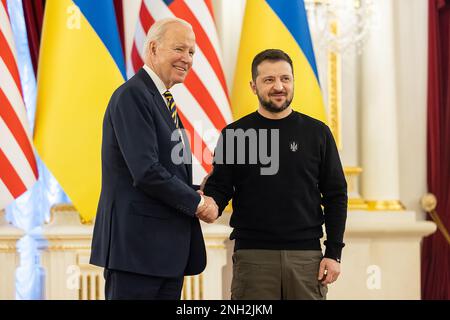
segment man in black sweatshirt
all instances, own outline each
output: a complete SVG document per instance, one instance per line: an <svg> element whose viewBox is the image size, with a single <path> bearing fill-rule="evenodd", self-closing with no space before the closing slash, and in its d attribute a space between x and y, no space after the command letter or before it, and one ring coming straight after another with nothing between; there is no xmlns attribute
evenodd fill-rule
<svg viewBox="0 0 450 320"><path fill-rule="evenodd" d="M340 262L347 211L347 187L336 145L329 129L324 123L291 109L294 83L292 62L289 56L281 50L269 49L258 54L253 60L251 88L260 101L258 110L229 125L223 130L215 151L213 170L204 187L204 194L214 198L221 214L231 199L233 209L230 224L234 229L230 236L235 242L233 261L232 299L326 299L327 285L335 281L340 274ZM323 223L326 231L325 254L323 256L320 242Z"/></svg>

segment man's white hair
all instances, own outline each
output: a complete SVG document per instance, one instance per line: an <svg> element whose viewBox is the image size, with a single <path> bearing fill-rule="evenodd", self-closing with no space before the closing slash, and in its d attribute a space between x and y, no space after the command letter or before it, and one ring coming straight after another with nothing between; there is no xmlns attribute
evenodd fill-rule
<svg viewBox="0 0 450 320"><path fill-rule="evenodd" d="M146 40L144 46L144 52L148 53L146 52L149 50L149 46L150 42L154 41L159 42L163 37L169 25L175 23L179 23L184 25L191 29L193 32L193 29L191 25L186 21L182 19L174 17L169 17L171 18L165 18L157 21L152 25L147 34Z"/></svg>

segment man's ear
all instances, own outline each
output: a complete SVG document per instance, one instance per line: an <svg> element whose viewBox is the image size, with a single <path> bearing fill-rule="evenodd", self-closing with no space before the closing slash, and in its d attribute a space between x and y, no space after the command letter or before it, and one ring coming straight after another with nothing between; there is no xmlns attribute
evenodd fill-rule
<svg viewBox="0 0 450 320"><path fill-rule="evenodd" d="M256 84L253 80L249 82L251 88L254 94L256 94Z"/></svg>
<svg viewBox="0 0 450 320"><path fill-rule="evenodd" d="M156 53L156 43L154 41L150 41L152 42L149 42L148 47L148 53L151 55L155 55Z"/></svg>

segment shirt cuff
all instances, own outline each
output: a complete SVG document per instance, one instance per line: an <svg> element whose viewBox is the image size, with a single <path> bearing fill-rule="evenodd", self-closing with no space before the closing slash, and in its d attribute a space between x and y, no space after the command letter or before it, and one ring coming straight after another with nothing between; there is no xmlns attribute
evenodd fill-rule
<svg viewBox="0 0 450 320"><path fill-rule="evenodd" d="M203 206L205 202L204 196L202 195L200 195L200 201L197 207L197 209Z"/></svg>

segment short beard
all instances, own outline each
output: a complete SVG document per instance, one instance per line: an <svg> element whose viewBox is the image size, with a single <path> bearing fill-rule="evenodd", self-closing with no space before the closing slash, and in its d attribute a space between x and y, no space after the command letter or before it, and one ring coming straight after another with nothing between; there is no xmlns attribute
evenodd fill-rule
<svg viewBox="0 0 450 320"><path fill-rule="evenodd" d="M283 111L289 107L292 101L292 97L291 99L286 99L285 103L279 107L277 106L269 100L266 100L258 94L258 99L260 103L263 107L266 110L272 113L279 113Z"/></svg>

